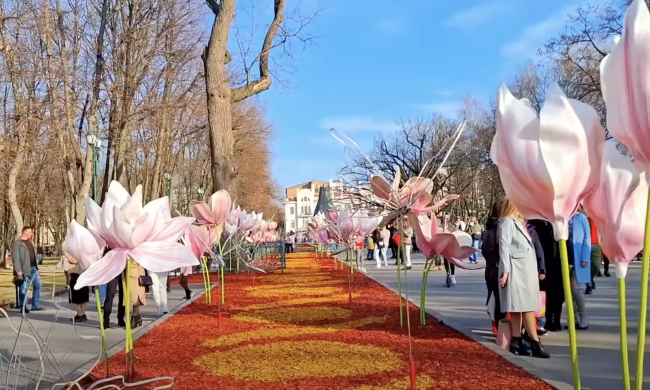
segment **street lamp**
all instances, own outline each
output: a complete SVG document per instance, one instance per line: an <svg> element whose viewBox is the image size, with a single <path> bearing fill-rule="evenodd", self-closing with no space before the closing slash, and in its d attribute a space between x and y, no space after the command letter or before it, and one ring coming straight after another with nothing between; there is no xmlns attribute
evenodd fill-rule
<svg viewBox="0 0 650 390"><path fill-rule="evenodd" d="M98 174L98 158L99 150L102 145L102 139L91 133L87 135L86 140L92 151L92 182L93 200L98 201L97 196L98 188L97 184Z"/></svg>
<svg viewBox="0 0 650 390"><path fill-rule="evenodd" d="M201 200L205 199L203 198L205 191L202 186L197 189L197 192L199 196L199 200L203 201Z"/></svg>
<svg viewBox="0 0 650 390"><path fill-rule="evenodd" d="M166 181L166 186L165 195L169 197L170 196L171 188L171 183L172 175L169 173L167 172L163 174Z"/></svg>

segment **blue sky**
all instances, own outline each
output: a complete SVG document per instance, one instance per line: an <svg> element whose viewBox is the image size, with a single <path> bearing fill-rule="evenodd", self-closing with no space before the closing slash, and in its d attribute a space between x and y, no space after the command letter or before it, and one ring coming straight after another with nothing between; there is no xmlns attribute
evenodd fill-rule
<svg viewBox="0 0 650 390"><path fill-rule="evenodd" d="M327 7L311 30L319 36L315 45L301 55L295 71L287 80L287 86L276 86L259 97L268 109L267 118L275 127L273 175L283 188L311 180L327 180L337 178L337 172L345 163L343 148L328 132L333 127L343 132L367 149L375 133L393 131L396 121L438 112L454 117L465 96L470 95L484 102L489 101L500 83L512 77L550 37L561 31L568 13L584 1L549 0L538 2L518 0L403 0L399 2L384 0L327 0Z"/></svg>

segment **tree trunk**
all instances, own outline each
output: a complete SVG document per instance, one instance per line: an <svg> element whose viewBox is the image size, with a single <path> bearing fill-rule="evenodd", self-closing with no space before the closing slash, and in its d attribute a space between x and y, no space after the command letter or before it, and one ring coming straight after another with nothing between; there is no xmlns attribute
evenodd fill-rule
<svg viewBox="0 0 650 390"><path fill-rule="evenodd" d="M210 39L203 55L208 113L208 121L212 167L213 191L224 189L230 189L230 183L233 176L232 159L234 140L232 129L231 106L231 92L225 64L227 56L227 47L231 24L235 14L236 0L222 0L219 4L215 2L211 4L212 9L216 16L212 27Z"/></svg>
<svg viewBox="0 0 650 390"><path fill-rule="evenodd" d="M23 218L17 200L17 191L16 186L17 178L22 166L26 147L24 137L19 135L18 138L18 143L17 152L11 167L8 179L7 196L12 216L15 222L16 228L16 233L15 240L19 239L24 225Z"/></svg>

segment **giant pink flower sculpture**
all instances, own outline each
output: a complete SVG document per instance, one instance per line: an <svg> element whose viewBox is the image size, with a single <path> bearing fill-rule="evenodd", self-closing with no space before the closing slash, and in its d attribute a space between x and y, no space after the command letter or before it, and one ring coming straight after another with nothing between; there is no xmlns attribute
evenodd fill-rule
<svg viewBox="0 0 650 390"><path fill-rule="evenodd" d="M220 237L224 227L224 224L228 218L231 211L232 203L230 194L225 190L220 190L211 195L207 202L197 202L193 203L191 209L192 215L196 218L196 222L200 225L212 226L216 228L217 236Z"/></svg>
<svg viewBox="0 0 650 390"><path fill-rule="evenodd" d="M70 225L63 245L64 251L68 253L71 257L77 261L82 271L88 268L103 257L105 245L101 239L99 241L85 228L73 220Z"/></svg>
<svg viewBox="0 0 650 390"><path fill-rule="evenodd" d="M619 152L614 143L608 142L605 146L599 187L584 199L584 207L588 214L595 222L601 237L601 246L608 259L614 263L616 268L616 274L619 279L625 277L629 263L643 248L644 233L642 228L647 210L648 184L644 176L640 175L631 160Z"/></svg>
<svg viewBox="0 0 650 390"><path fill-rule="evenodd" d="M141 186L138 186L132 197L118 182L113 181L110 185L105 201L101 208L91 198L86 198L86 208L88 228L89 232L104 241L112 250L88 268L79 278L75 288L105 284L124 271L128 256L151 272L167 272L174 269L198 264L197 259L189 249L178 242L185 231L193 222L193 218L181 217L171 218L166 197L152 201L143 207Z"/></svg>
<svg viewBox="0 0 650 390"><path fill-rule="evenodd" d="M635 0L630 6L625 16L623 32L620 38L615 40L612 46L611 53L603 59L600 66L601 76L601 87L607 110L607 127L611 134L634 155L636 160L642 164L642 169L646 174L646 180L650 180L650 94L650 13L644 1L640 0Z"/></svg>
<svg viewBox="0 0 650 390"><path fill-rule="evenodd" d="M517 100L503 84L498 91L496 133L492 142L491 157L498 167L502 183L507 196L526 219L543 219L552 222L557 240L568 238L568 220L573 215L582 199L597 187L599 176L599 168L605 134L595 110L586 104L567 98L556 84L548 89L546 101L538 118L527 99ZM580 167L580 169L568 169L571 167Z"/></svg>
<svg viewBox="0 0 650 390"><path fill-rule="evenodd" d="M190 226L184 233L182 240L185 245L192 250L193 254L199 259L207 252L210 250L217 241L216 233L215 229L205 226Z"/></svg>
<svg viewBox="0 0 650 390"><path fill-rule="evenodd" d="M473 270L484 268L484 265L474 264L467 262L461 261L467 259L478 250L465 245L460 245L463 238L451 233L440 233L436 221L433 221L424 214L416 215L410 212L409 219L415 231L417 244L428 260L435 256L440 255L446 258L460 268Z"/></svg>
<svg viewBox="0 0 650 390"><path fill-rule="evenodd" d="M401 177L400 170L396 168L396 173L392 184L387 181L383 176L372 176L370 182L371 189L376 197L382 201L387 209L393 211L405 208L416 208L421 209L426 207L432 201L431 194L433 186L431 179L419 177L410 178L400 189L400 181Z"/></svg>

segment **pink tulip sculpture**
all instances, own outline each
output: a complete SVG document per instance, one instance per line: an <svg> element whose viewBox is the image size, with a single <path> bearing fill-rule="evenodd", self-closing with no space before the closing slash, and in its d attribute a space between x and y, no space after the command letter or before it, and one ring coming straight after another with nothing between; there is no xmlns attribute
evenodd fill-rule
<svg viewBox="0 0 650 390"><path fill-rule="evenodd" d="M211 227L216 230L217 241L219 244L219 255L222 256L221 236L226 222L231 212L232 202L229 192L225 190L219 190L210 196L207 202L202 201L193 203L191 211L198 225ZM222 263L219 268L221 277L221 302L225 305L225 289L224 266ZM209 273L209 269L207 275L206 285L210 287Z"/></svg>
<svg viewBox="0 0 650 390"><path fill-rule="evenodd" d="M645 177L646 182L650 182L650 22L650 13L644 1L634 0L626 13L621 38L614 41L611 54L605 57L601 63L601 86L606 108L607 126L614 138L633 154L640 171ZM643 386L644 363L646 339L648 296L648 287L650 275L650 213L646 212L640 295L640 307L638 328L635 389L640 390ZM645 207L650 211L650 203Z"/></svg>
<svg viewBox="0 0 650 390"><path fill-rule="evenodd" d="M132 260L151 272L168 272L174 269L189 266L198 265L198 261L190 249L178 242L185 231L193 222L194 218L178 217L171 219L167 197L157 199L143 206L142 201L142 187L138 186L131 196L118 182L113 181L110 185L101 209L91 198L86 198L87 230L99 241L103 241L111 250L100 259L90 265L80 276L76 284L75 290L87 286L97 286L107 283L122 273L125 280L129 280ZM129 283L125 283L126 326L127 376L131 377L133 373L133 343L130 318Z"/></svg>
<svg viewBox="0 0 650 390"><path fill-rule="evenodd" d="M597 114L589 105L567 98L557 85L551 85L547 92L546 101L538 117L527 99L517 100L504 85L500 87L497 99L497 124L491 152L492 159L498 167L504 189L509 199L526 219L543 219L549 221L554 227L555 238L560 242L564 292L567 300L568 323L570 339L574 388L580 390L580 381L575 324L566 246L568 235L568 221L582 200L597 187L600 176L600 165L605 134ZM580 169L567 169L567 167L580 167Z"/></svg>
<svg viewBox="0 0 650 390"><path fill-rule="evenodd" d="M206 304L211 305L212 301L211 286L209 274L210 270L208 265L207 260L203 255L207 252L211 252L218 239L216 233L216 229L206 226L190 226L183 235L182 241L192 252L200 262L204 281L204 288L206 299ZM181 271L185 274L191 274L191 267L187 267Z"/></svg>
<svg viewBox="0 0 650 390"><path fill-rule="evenodd" d="M462 261L468 258L478 250L471 247L471 236L469 241L469 245L461 245L462 238L459 239L454 233L444 233L440 232L436 222L423 214L418 215L411 213L409 219L414 229L418 246L422 251L426 258L425 268L423 274L420 301L420 319L422 327L426 325L426 289L428 274L434 262L432 260L437 256L442 256L452 263L461 268L473 270L483 268L483 265L477 265Z"/></svg>
<svg viewBox="0 0 650 390"><path fill-rule="evenodd" d="M627 337L625 279L629 263L643 248L644 233L639 228L642 224L647 211L648 185L645 176L639 174L633 162L627 157L621 154L613 142L608 142L605 146L601 171L601 179L598 187L584 201L585 210L594 221L601 236L601 246L610 261L614 263L619 284L619 307L620 343L624 385L624 389L630 390L630 378L628 358Z"/></svg>

